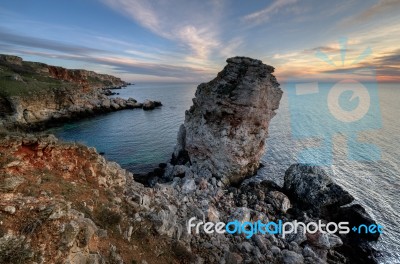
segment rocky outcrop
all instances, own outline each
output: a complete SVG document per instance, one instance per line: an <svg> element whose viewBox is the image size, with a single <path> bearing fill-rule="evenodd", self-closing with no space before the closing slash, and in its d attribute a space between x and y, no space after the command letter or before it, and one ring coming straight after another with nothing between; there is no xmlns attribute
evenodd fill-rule
<svg viewBox="0 0 400 264"><path fill-rule="evenodd" d="M292 200L297 210L301 210L301 216L306 212L308 216L324 219L328 221L338 223L343 222L347 222L350 228L362 225L370 226L372 225L379 226L360 204L356 204L348 205L354 201L354 197L333 181L323 169L319 167L303 164L293 164L285 173L283 190ZM341 240L340 246L337 250L347 256L351 263L376 263L377 251L367 242L379 240L380 232L369 233L361 233L351 232L346 234L339 234Z"/></svg>
<svg viewBox="0 0 400 264"><path fill-rule="evenodd" d="M261 61L243 57L235 57L227 60L227 66L220 72L216 78L208 83L203 83L198 86L192 107L186 112L185 121L179 132L177 145L174 152L173 163L178 164L190 163L194 171L204 175L209 174L220 178L225 182L237 183L256 172L259 166L259 160L264 152L269 123L279 105L282 92L273 74L274 68L264 64Z"/></svg>
<svg viewBox="0 0 400 264"><path fill-rule="evenodd" d="M350 203L355 199L351 195L340 186L334 183L324 170L319 167L300 164L294 164L286 171L284 179L284 189L297 203L302 210L310 210L310 213L319 216L326 214L333 208L337 208Z"/></svg>
<svg viewBox="0 0 400 264"><path fill-rule="evenodd" d="M155 101L145 100L143 103L143 110L152 110L156 108L157 107L162 106L162 103L159 101Z"/></svg>
<svg viewBox="0 0 400 264"><path fill-rule="evenodd" d="M0 55L0 78L4 87L0 92L0 123L8 127L16 127L24 129L41 129L68 120L75 119L101 113L125 109L142 108L146 110L151 110L161 105L161 103L147 100L145 105L131 98L127 100L119 98L111 98L106 95L113 95L109 89L122 87L128 85L119 78L109 75L96 73L92 71L80 70L72 70L40 63L26 62L17 56Z"/></svg>

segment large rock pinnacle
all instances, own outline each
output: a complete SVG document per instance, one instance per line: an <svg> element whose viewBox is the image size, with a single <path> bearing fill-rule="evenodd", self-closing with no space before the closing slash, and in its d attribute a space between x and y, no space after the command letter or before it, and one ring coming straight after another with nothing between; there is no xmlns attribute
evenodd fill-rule
<svg viewBox="0 0 400 264"><path fill-rule="evenodd" d="M222 179L226 183L238 183L246 177L254 174L259 166L259 161L264 152L265 140L267 136L269 123L279 105L282 92L273 74L274 68L264 64L259 60L243 57L228 58L226 67L211 82L199 84L191 108L186 112L185 121L181 127L178 136L178 142L174 152L172 162L176 164L183 164L189 161L193 169L198 175L206 177L212 175Z"/></svg>

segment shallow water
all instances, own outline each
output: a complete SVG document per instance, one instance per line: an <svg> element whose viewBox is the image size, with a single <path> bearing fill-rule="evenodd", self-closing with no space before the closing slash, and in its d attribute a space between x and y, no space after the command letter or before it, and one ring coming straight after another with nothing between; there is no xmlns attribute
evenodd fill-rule
<svg viewBox="0 0 400 264"><path fill-rule="evenodd" d="M132 97L141 102L147 99L162 101L163 107L150 111L143 111L139 109L119 111L67 124L62 127L51 129L52 133L65 140L81 142L96 147L99 152L104 152L107 158L118 162L122 167L137 173L147 172L161 162L165 162L169 159L174 147L179 126L183 123L185 111L192 105L196 84L139 84L115 91L123 98ZM378 223L384 226L384 233L376 247L384 252L382 263L400 263L400 234L399 229L400 207L398 203L400 199L400 185L399 181L400 163L398 159L400 151L399 131L400 125L399 115L400 99L400 84L380 84L379 89L380 115L382 116L382 128L359 133L359 140L375 144L381 151L382 157L379 161L359 162L347 160L348 149L346 132L333 135L333 165L328 167L335 181L341 185L353 195L375 218ZM298 140L293 138L290 120L290 110L286 91L281 102L280 108L271 123L266 153L261 160L265 166L259 172L257 177L272 179L282 185L284 172L290 165L296 162L299 151L306 146L320 144L322 140L313 138ZM326 115L316 107L300 120L307 126L315 126L326 122Z"/></svg>

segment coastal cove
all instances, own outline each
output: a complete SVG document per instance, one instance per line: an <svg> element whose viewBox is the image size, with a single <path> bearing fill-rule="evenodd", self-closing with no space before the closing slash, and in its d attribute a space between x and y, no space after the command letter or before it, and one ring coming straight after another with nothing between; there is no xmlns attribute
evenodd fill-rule
<svg viewBox="0 0 400 264"><path fill-rule="evenodd" d="M141 111L125 110L106 114L66 124L48 131L65 140L79 142L95 147L99 152L103 152L106 158L117 162L124 168L134 173L144 173L150 171L160 163L168 161L174 148L179 125L183 123L185 111L192 105L196 84L138 84L114 91L120 93L112 97L133 98L140 102L149 99L162 101L163 107L150 111ZM335 176L334 180L351 193L385 229L376 248L383 250L384 258L381 263L390 263L399 258L399 232L400 226L394 219L399 219L398 190L398 179L399 163L396 159L396 150L400 148L399 142L394 138L399 122L393 114L399 111L396 100L400 95L398 85L381 84L379 90L383 128L378 131L365 132L361 136L364 140L374 142L382 149L382 160L374 163L362 163L350 162L345 159L345 138L339 135L335 139L338 145L335 149L335 163L330 169ZM285 92L277 115L270 124L267 151L262 160L265 166L258 171L258 179L272 179L282 186L284 172L290 165L296 162L296 153L310 141L300 143L292 139L290 132L290 118L287 99ZM316 110L314 120L321 118Z"/></svg>
<svg viewBox="0 0 400 264"><path fill-rule="evenodd" d="M400 264L400 47L400 0L309 1L287 0L252 1L103 0L87 1L32 1L4 0L0 5L0 264L367 264Z"/></svg>

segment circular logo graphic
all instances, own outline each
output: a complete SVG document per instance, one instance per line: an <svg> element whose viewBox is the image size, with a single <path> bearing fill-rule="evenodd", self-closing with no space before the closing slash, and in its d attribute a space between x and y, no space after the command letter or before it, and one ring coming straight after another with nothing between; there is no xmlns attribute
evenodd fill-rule
<svg viewBox="0 0 400 264"><path fill-rule="evenodd" d="M328 94L327 102L329 111L337 120L348 123L357 121L363 118L368 111L370 107L370 96L368 91L366 87L359 82L354 80L344 80L335 84L331 89ZM349 105L353 104L358 101L357 107L344 107L345 105ZM351 98L346 99L342 100L345 94L350 94Z"/></svg>

